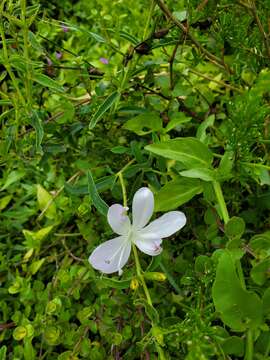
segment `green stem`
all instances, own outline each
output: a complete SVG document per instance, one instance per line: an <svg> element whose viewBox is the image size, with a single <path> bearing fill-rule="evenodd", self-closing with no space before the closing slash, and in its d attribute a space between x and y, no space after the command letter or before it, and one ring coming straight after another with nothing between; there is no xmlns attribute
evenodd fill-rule
<svg viewBox="0 0 270 360"><path fill-rule="evenodd" d="M249 167L261 168L263 169L270 170L270 166L262 164L251 163L245 162L240 162L240 163L245 165Z"/></svg>
<svg viewBox="0 0 270 360"><path fill-rule="evenodd" d="M151 3L150 9L148 15L146 23L144 30L143 36L143 40L145 40L147 38L147 34L150 23L152 16L155 6L156 5L154 0L152 0Z"/></svg>
<svg viewBox="0 0 270 360"><path fill-rule="evenodd" d="M225 224L229 221L229 216L225 201L223 195L221 187L219 182L217 181L213 181L213 185L217 200L220 207L221 214Z"/></svg>
<svg viewBox="0 0 270 360"><path fill-rule="evenodd" d="M26 18L26 0L21 0L21 16L23 24L23 31L24 51L24 55L26 63L26 79L25 86L27 97L28 106L31 102L31 87L30 78L31 80L29 63L30 63L29 59L28 44L28 26Z"/></svg>
<svg viewBox="0 0 270 360"><path fill-rule="evenodd" d="M253 336L252 331L250 328L248 331L247 329L246 340L246 347L245 356L244 360L253 360Z"/></svg>
<svg viewBox="0 0 270 360"><path fill-rule="evenodd" d="M133 159L124 166L116 175L116 177L119 177L119 179L121 186L122 190L123 202L124 207L127 207L127 196L126 189L123 176L123 172L136 160L134 159Z"/></svg>
<svg viewBox="0 0 270 360"><path fill-rule="evenodd" d="M141 268L141 267L137 251L135 244L132 244L132 247L135 260L136 270L137 276L144 290L147 301L150 306L152 306L152 301L146 284L144 278ZM124 207L127 207L127 196L126 189L123 177L122 172L125 169L133 162L131 161L120 171L116 174L119 178L122 190L123 202Z"/></svg>
<svg viewBox="0 0 270 360"><path fill-rule="evenodd" d="M2 23L2 19L0 17L0 33L2 40L3 52L5 63L3 64L5 67L10 77L14 87L16 89L18 96L22 103L23 104L25 105L25 102L23 97L20 91L19 86L17 80L12 71L11 68L9 61L9 57L8 53L6 40L4 31Z"/></svg>
<svg viewBox="0 0 270 360"><path fill-rule="evenodd" d="M138 255L137 250L135 244L132 244L132 247L135 260L136 270L136 271L138 278L140 281L144 290L148 304L151 306L152 306L152 301L146 284L141 270L141 266L140 264Z"/></svg>
<svg viewBox="0 0 270 360"><path fill-rule="evenodd" d="M122 190L123 202L124 207L127 207L127 199L126 188L124 182L123 176L121 170L118 174L118 175L120 182Z"/></svg>

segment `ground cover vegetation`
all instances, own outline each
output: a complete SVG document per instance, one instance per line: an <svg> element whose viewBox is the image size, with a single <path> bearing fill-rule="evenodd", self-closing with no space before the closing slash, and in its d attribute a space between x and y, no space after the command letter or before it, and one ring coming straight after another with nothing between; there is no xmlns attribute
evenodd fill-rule
<svg viewBox="0 0 270 360"><path fill-rule="evenodd" d="M262 0L137 0L76 0L2 0L0 6L0 105L1 109L0 154L0 360L153 359L201 360L206 359L270 359L270 220L269 134L270 128L270 2ZM147 193L146 208L154 195L154 214L151 221L162 216L171 221L170 211L182 212L182 223L169 231L170 222L160 227L154 250L139 242L134 246L135 233L129 238L129 229L122 232L133 248L128 263L118 272L102 274L91 266L97 266L94 249L114 237L118 207L110 208L109 225L107 220L108 208L118 203L132 210L132 199L143 192ZM132 216L139 216L141 207L137 207ZM110 261L105 260L108 272Z"/></svg>

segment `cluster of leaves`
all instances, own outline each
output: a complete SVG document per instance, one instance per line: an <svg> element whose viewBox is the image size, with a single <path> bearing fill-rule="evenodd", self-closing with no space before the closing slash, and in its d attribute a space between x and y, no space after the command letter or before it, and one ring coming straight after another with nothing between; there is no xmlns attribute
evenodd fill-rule
<svg viewBox="0 0 270 360"><path fill-rule="evenodd" d="M0 5L0 92L1 96L0 163L0 360L153 359L230 359L261 360L270 358L270 290L269 283L270 253L269 130L270 47L269 24L270 5L267 1L223 0L137 1L131 6L128 0L29 1L3 0ZM153 305L147 304L132 258L120 278L102 276L92 269L87 258L97 245L113 236L105 217L108 204L122 203L121 179L125 182L129 205L136 190L147 185L155 193L155 213L180 208L189 219L183 231L164 243L164 252L154 259L141 255L140 259Z"/></svg>

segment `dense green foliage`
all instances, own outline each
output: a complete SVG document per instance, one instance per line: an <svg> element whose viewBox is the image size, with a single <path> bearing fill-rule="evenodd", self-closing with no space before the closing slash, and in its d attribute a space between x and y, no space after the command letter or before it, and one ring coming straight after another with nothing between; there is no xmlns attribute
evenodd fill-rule
<svg viewBox="0 0 270 360"><path fill-rule="evenodd" d="M210 359L270 359L270 224L269 215L270 203L269 178L270 84L270 2L262 0L137 0L77 0L2 0L0 6L0 94L1 118L0 141L0 360L153 359L199 360ZM132 256L122 275L103 276L89 265L88 257L96 246L114 236L106 220L107 205L123 202L123 189L127 192L129 207L136 190L147 185L155 194L155 216L178 208L186 214L187 224L179 233L164 241L162 254L154 258L140 253L141 275ZM143 285L145 280L153 305L146 298Z"/></svg>

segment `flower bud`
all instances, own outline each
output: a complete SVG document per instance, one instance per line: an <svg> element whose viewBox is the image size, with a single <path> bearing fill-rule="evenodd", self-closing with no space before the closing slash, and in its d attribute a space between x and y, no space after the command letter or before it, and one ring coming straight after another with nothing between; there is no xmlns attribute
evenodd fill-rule
<svg viewBox="0 0 270 360"><path fill-rule="evenodd" d="M166 275L164 273L158 272L146 272L145 274L144 272L144 277L148 280L160 281L161 282L166 280Z"/></svg>
<svg viewBox="0 0 270 360"><path fill-rule="evenodd" d="M130 288L134 291L138 288L139 284L138 280L135 278L134 277L131 281L130 286Z"/></svg>

